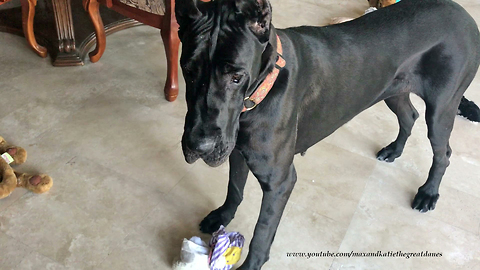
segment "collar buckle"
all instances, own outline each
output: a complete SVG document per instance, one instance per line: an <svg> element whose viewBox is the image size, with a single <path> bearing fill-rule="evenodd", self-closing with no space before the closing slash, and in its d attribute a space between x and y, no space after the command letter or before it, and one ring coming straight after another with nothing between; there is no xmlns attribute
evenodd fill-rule
<svg viewBox="0 0 480 270"><path fill-rule="evenodd" d="M245 111L249 111L255 108L258 104L259 103L257 103L252 99L250 97L246 97L244 100L244 110L243 108L242 112Z"/></svg>

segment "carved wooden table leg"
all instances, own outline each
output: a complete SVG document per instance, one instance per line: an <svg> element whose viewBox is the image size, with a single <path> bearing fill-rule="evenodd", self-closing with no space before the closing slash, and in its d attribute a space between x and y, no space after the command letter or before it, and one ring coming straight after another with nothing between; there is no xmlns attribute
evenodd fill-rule
<svg viewBox="0 0 480 270"><path fill-rule="evenodd" d="M178 58L179 44L180 42L178 36L178 25L175 16L175 9L173 1L166 1L166 6L165 15L163 21L163 26L161 30L161 34L164 44L166 53L167 61L167 78L164 89L165 97L168 101L173 101L177 98L179 89L178 88Z"/></svg>
<svg viewBox="0 0 480 270"><path fill-rule="evenodd" d="M54 66L74 66L83 65L83 60L92 47L95 45L95 36L91 20L85 11L82 6L82 1L77 0L73 1L69 0L44 0L44 1L32 0L37 3L35 14L34 27L36 39L44 46L48 49L48 53L52 58ZM23 13L22 8L13 4L5 3L1 7L10 6L12 7L0 10L0 31L7 32L23 36L24 34L22 20ZM105 34L108 35L124 29L140 25L142 23L127 18L116 12L107 8L100 7L100 11L105 27ZM20 0L24 6L33 10L34 4L30 6L28 0ZM1 3L5 0L0 0Z"/></svg>
<svg viewBox="0 0 480 270"><path fill-rule="evenodd" d="M53 5L57 33L58 39L58 48L59 52L56 58L52 65L59 66L66 66L83 65L82 59L79 56L78 52L76 51L75 38L72 16L71 5L71 0L51 0Z"/></svg>
<svg viewBox="0 0 480 270"><path fill-rule="evenodd" d="M96 37L96 45L95 50L89 53L90 61L94 63L98 61L101 57L105 51L106 45L106 37L104 25L99 12L99 2L96 0L84 0L83 2L84 8L88 13L94 26Z"/></svg>
<svg viewBox="0 0 480 270"><path fill-rule="evenodd" d="M38 1L34 0L21 0L22 10L22 25L24 34L27 41L31 48L41 57L45 58L47 55L47 51L45 47L39 45L36 40L34 33L34 27L33 27L35 12L35 7Z"/></svg>

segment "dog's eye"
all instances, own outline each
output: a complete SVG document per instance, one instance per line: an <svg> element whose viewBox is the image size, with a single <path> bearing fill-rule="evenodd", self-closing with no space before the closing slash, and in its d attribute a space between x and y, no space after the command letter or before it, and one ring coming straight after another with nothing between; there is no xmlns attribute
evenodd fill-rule
<svg viewBox="0 0 480 270"><path fill-rule="evenodd" d="M234 74L232 77L231 81L236 84L238 84L241 80L243 77L243 75L241 74Z"/></svg>

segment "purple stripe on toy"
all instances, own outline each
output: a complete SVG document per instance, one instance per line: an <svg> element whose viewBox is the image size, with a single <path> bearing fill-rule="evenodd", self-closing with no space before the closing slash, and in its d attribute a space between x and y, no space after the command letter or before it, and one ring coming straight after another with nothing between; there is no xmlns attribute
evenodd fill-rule
<svg viewBox="0 0 480 270"><path fill-rule="evenodd" d="M240 248L240 252L238 252L238 258L240 257L241 249L244 245L245 239L240 233L236 232L226 232L224 226L221 226L212 236L209 245L212 249L210 255L210 260L209 264L211 270L229 270L234 266L230 262L228 265L226 260L225 255L227 251L230 247L236 247Z"/></svg>
<svg viewBox="0 0 480 270"><path fill-rule="evenodd" d="M219 259L219 257L223 255L228 248L230 243L229 239L227 235L219 235L218 237L217 235L218 240L216 244L214 246L212 252L211 261L215 261Z"/></svg>

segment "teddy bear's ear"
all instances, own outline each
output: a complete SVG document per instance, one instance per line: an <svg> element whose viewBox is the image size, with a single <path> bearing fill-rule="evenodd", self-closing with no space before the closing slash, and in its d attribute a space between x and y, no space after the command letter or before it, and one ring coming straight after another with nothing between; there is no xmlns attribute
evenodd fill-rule
<svg viewBox="0 0 480 270"><path fill-rule="evenodd" d="M378 8L378 4L379 0L366 0L369 2L369 6L372 7Z"/></svg>

